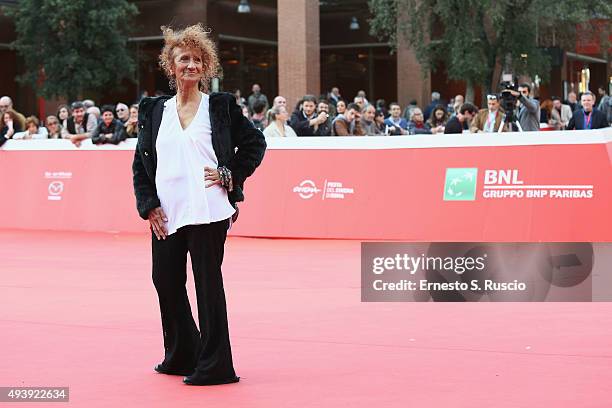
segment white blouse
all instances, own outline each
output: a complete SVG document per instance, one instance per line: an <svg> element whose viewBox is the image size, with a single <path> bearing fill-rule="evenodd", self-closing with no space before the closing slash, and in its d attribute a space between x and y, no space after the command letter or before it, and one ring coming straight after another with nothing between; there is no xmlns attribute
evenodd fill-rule
<svg viewBox="0 0 612 408"><path fill-rule="evenodd" d="M188 225L211 223L229 218L236 211L229 202L226 189L219 184L206 188L204 167L218 168L218 161L212 145L212 137L209 110L209 95L202 93L201 101L197 113L186 129L181 126L177 109L176 96L166 101L156 143L157 159L156 182L157 194L168 220L167 225L168 235L173 234L178 228Z"/></svg>

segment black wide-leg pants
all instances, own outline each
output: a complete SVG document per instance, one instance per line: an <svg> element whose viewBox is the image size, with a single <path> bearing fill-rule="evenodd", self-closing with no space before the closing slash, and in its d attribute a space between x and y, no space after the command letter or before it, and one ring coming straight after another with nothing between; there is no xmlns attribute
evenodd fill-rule
<svg viewBox="0 0 612 408"><path fill-rule="evenodd" d="M166 368L173 370L193 370L199 379L213 383L231 382L237 379L233 366L229 335L225 297L221 269L229 219L208 224L190 225L180 228L164 240L159 240L152 233L153 281L158 294L162 321L165 356L163 364ZM199 332L193 318L186 290L186 275L187 253L190 254L195 282L199 322Z"/></svg>

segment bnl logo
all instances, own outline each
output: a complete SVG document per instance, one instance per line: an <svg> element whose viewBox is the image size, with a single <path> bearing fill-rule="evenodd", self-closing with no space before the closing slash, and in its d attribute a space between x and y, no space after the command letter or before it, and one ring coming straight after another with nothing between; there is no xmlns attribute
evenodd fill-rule
<svg viewBox="0 0 612 408"><path fill-rule="evenodd" d="M474 201L476 197L477 180L478 168L447 168L444 187L444 192L443 201Z"/></svg>

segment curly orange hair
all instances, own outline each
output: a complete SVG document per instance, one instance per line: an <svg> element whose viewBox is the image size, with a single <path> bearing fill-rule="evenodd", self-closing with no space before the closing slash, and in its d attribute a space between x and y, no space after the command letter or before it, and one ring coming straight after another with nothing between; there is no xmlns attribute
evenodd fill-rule
<svg viewBox="0 0 612 408"><path fill-rule="evenodd" d="M176 88L176 79L173 71L174 63L174 52L177 47L198 50L202 53L203 69L203 75L200 81L201 89L207 91L210 80L216 76L219 71L219 61L215 44L210 38L210 30L205 30L201 23L189 26L181 30L175 30L170 27L164 26L161 27L164 39L164 46L159 57L159 65L169 79L171 88Z"/></svg>

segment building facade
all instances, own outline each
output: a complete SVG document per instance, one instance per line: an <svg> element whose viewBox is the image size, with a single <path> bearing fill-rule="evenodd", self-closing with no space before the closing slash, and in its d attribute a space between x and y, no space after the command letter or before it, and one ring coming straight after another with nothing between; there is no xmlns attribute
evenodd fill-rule
<svg viewBox="0 0 612 408"><path fill-rule="evenodd" d="M240 89L244 97L250 95L252 83L258 83L269 99L281 93L293 106L303 94L325 95L333 86L338 86L344 99L352 99L360 89L365 91L369 100L383 99L388 103L396 100L403 106L414 99L422 106L428 104L432 89L438 91L446 99L465 92L465 84L461 81L449 81L443 69L424 75L412 51L401 43L393 54L389 45L369 35L367 0L132 0L140 11L132 26L129 46L138 64L135 82L125 81L119 90L83 96L94 100L99 104L121 101L128 103L137 102L143 93L170 92L167 80L157 66L157 60L162 44L160 26L169 25L179 27L200 22L210 29L221 56L222 76L212 85L215 89L229 91ZM570 91L610 83L610 68L597 49L590 44L571 52L558 51L553 62L550 85L542 84L538 91L542 98L558 95L563 96ZM20 59L9 46L15 35L14 23L0 14L0 74L3 79L0 85L0 94L11 96L20 111L40 114L53 111L60 101L43 101L35 96L33 87L18 85L14 79L22 69ZM5 5L15 4L18 0L0 1ZM480 92L476 91L476 103L480 104Z"/></svg>

